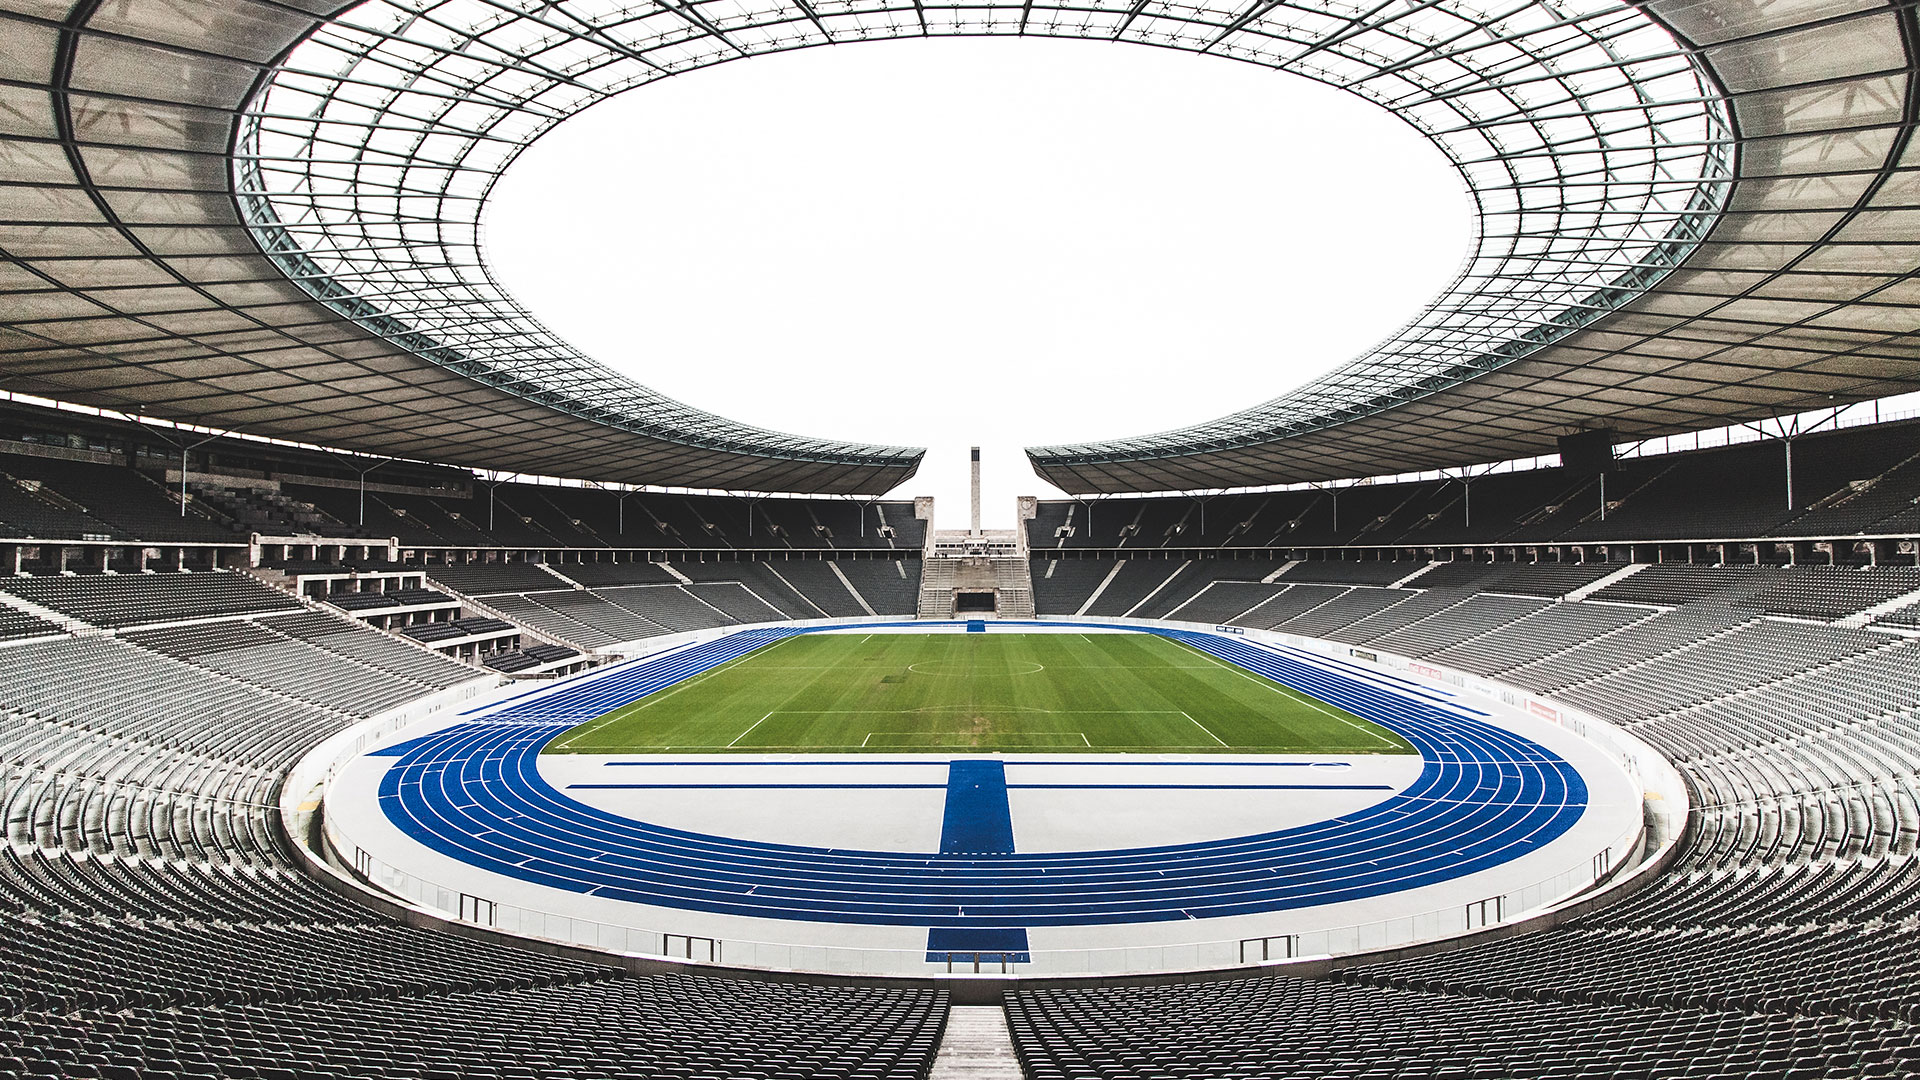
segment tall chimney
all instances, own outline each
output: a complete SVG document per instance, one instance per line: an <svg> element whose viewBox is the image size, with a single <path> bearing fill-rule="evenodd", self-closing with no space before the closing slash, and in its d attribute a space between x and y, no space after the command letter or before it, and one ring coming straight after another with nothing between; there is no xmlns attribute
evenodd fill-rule
<svg viewBox="0 0 1920 1080"><path fill-rule="evenodd" d="M981 533L981 461L980 448L976 446L971 448L971 533L976 536Z"/></svg>

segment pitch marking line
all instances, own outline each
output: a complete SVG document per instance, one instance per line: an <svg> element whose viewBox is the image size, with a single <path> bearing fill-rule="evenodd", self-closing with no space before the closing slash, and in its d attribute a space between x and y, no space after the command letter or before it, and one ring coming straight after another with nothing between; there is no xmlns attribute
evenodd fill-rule
<svg viewBox="0 0 1920 1080"><path fill-rule="evenodd" d="M1393 745L1392 740L1383 737L1326 708L1307 696L1275 681L1263 680L1233 665L1228 664L1184 642L1175 643L1193 652L1215 665L1226 669L1248 680L1284 696L1295 699L1309 708L1327 715L1381 743Z"/></svg>
<svg viewBox="0 0 1920 1080"><path fill-rule="evenodd" d="M887 710L857 709L802 710L776 709L775 714L812 715L874 714L900 715L959 710L981 712L1029 712L1055 715L1187 715L1180 710L1056 710L1030 706L1008 705L984 707L972 704L924 706L914 709L893 709Z"/></svg>
<svg viewBox="0 0 1920 1080"><path fill-rule="evenodd" d="M934 736L965 735L973 733L949 732L911 732L869 731L863 741L860 748L871 749L869 742L875 736ZM1080 738L1083 744L1090 748L1092 744L1084 732L1078 731L1062 731L1058 732L1035 732L1001 733L1005 735L1036 736L1074 736ZM928 745L935 747L964 747L972 745L962 741L949 743L933 743ZM981 751L986 754L998 751Z"/></svg>
<svg viewBox="0 0 1920 1080"><path fill-rule="evenodd" d="M750 651L674 684L663 693L657 692L615 708L591 722L570 731L565 739L554 744L555 749L562 749L575 743L579 739L605 725L624 719L701 681L751 657L761 656L798 637L783 638Z"/></svg>
<svg viewBox="0 0 1920 1080"><path fill-rule="evenodd" d="M1212 732L1183 709L1180 714L1187 719L1216 742L1221 746L1225 747L1229 745Z"/></svg>
<svg viewBox="0 0 1920 1080"><path fill-rule="evenodd" d="M978 671L951 672L922 670L921 664L962 663L963 661L936 659L908 664L907 671L916 673L952 677L1007 677L1036 674L1046 670L1045 665L1035 661L1026 660L1019 662L1031 665L1031 670L1002 672Z"/></svg>
<svg viewBox="0 0 1920 1080"><path fill-rule="evenodd" d="M743 731L727 744L728 747L734 747L745 737L769 718L775 714L770 710L767 714Z"/></svg>

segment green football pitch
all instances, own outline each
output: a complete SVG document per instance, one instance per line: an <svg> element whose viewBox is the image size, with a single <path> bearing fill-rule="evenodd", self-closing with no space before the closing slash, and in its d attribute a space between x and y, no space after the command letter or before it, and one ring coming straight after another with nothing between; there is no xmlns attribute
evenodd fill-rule
<svg viewBox="0 0 1920 1080"><path fill-rule="evenodd" d="M1379 726L1170 639L1147 634L890 634L794 635L588 721L549 743L548 752L592 753L863 752L1412 753L1409 743Z"/></svg>

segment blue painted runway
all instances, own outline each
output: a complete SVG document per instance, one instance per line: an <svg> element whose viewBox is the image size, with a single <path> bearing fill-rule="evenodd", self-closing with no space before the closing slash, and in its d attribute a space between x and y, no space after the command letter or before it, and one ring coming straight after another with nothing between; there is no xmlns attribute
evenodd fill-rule
<svg viewBox="0 0 1920 1080"><path fill-rule="evenodd" d="M536 766L541 746L579 723L810 627L758 629L623 665L611 672L527 695L444 731L377 752L394 759L380 782L380 807L391 821L419 843L488 872L554 888L643 904L751 917L972 929L1164 921L1250 914L1360 899L1463 877L1534 852L1568 831L1586 810L1587 788L1574 766L1535 742L1505 731L1412 682L1326 660L1223 635L1171 629L1149 629L1394 730L1418 748L1425 765L1410 787L1360 811L1303 826L1233 838L1147 848L1045 853L1018 853L998 822L956 820L951 776L947 820L939 853L865 851L773 844L667 828L586 806L546 782ZM971 767L958 773L986 802L996 778ZM997 769L1000 806L1005 804L1005 771Z"/></svg>

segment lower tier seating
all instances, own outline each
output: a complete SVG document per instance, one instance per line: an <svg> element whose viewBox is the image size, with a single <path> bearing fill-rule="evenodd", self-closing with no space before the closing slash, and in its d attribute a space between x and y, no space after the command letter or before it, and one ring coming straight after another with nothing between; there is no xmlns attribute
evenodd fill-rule
<svg viewBox="0 0 1920 1080"><path fill-rule="evenodd" d="M612 1080L624 1077L857 1080L923 1080L947 1012L943 993L742 982L688 976L600 977L552 983L525 977L502 987L478 985L454 973L438 988L280 1002L271 1001L0 1016L0 1074L81 1078L252 1077L261 1080L390 1078L394 1080Z"/></svg>
<svg viewBox="0 0 1920 1080"><path fill-rule="evenodd" d="M1545 598L1580 575L1547 574L1556 583L1514 588L1527 571L1420 574L1400 589L1344 584L1212 585L1188 605L1206 614L1257 601L1234 620L1395 651L1560 695L1647 738L1676 761L1697 804L1677 865L1641 892L1560 928L1450 952L1346 968L1318 981L1274 976L1151 987L1017 991L1007 1000L1011 1029L1028 1078L1080 1077L1850 1077L1912 1075L1920 1066L1920 972L1915 971L1920 889L1920 639L1772 617L1778 607L1846 614L1900 586L1904 578L1828 602L1806 595L1825 575L1762 579L1801 583L1802 592L1755 589L1755 571L1690 579L1682 566L1651 580L1682 583L1659 607L1617 602L1549 603Z"/></svg>
<svg viewBox="0 0 1920 1080"><path fill-rule="evenodd" d="M7 826L0 852L0 1077L149 1080L197 1077L470 1080L635 1076L924 1080L945 1019L945 996L932 990L805 986L678 975L631 977L617 969L401 924L319 887L294 865L278 825L283 770L312 744L384 705L396 681L411 680L417 698L470 669L330 615L296 613L113 636L63 636L0 648L0 800ZM116 612L87 593L88 579L71 579L75 610ZM572 650L539 645L524 652L540 664ZM210 607L222 604L218 575L203 575ZM332 687L322 696L310 674L322 661Z"/></svg>
<svg viewBox="0 0 1920 1080"><path fill-rule="evenodd" d="M1709 1078L1890 1076L1906 1074L1920 1059L1920 1033L1906 1025L1833 1016L1561 1002L1270 977L1169 986L1017 991L1007 997L1009 1025L1023 1067L1031 1080L1156 1077L1226 1080L1230 1078L1352 1078L1356 1080L1420 1077L1478 1080L1585 1078L1636 1076Z"/></svg>

